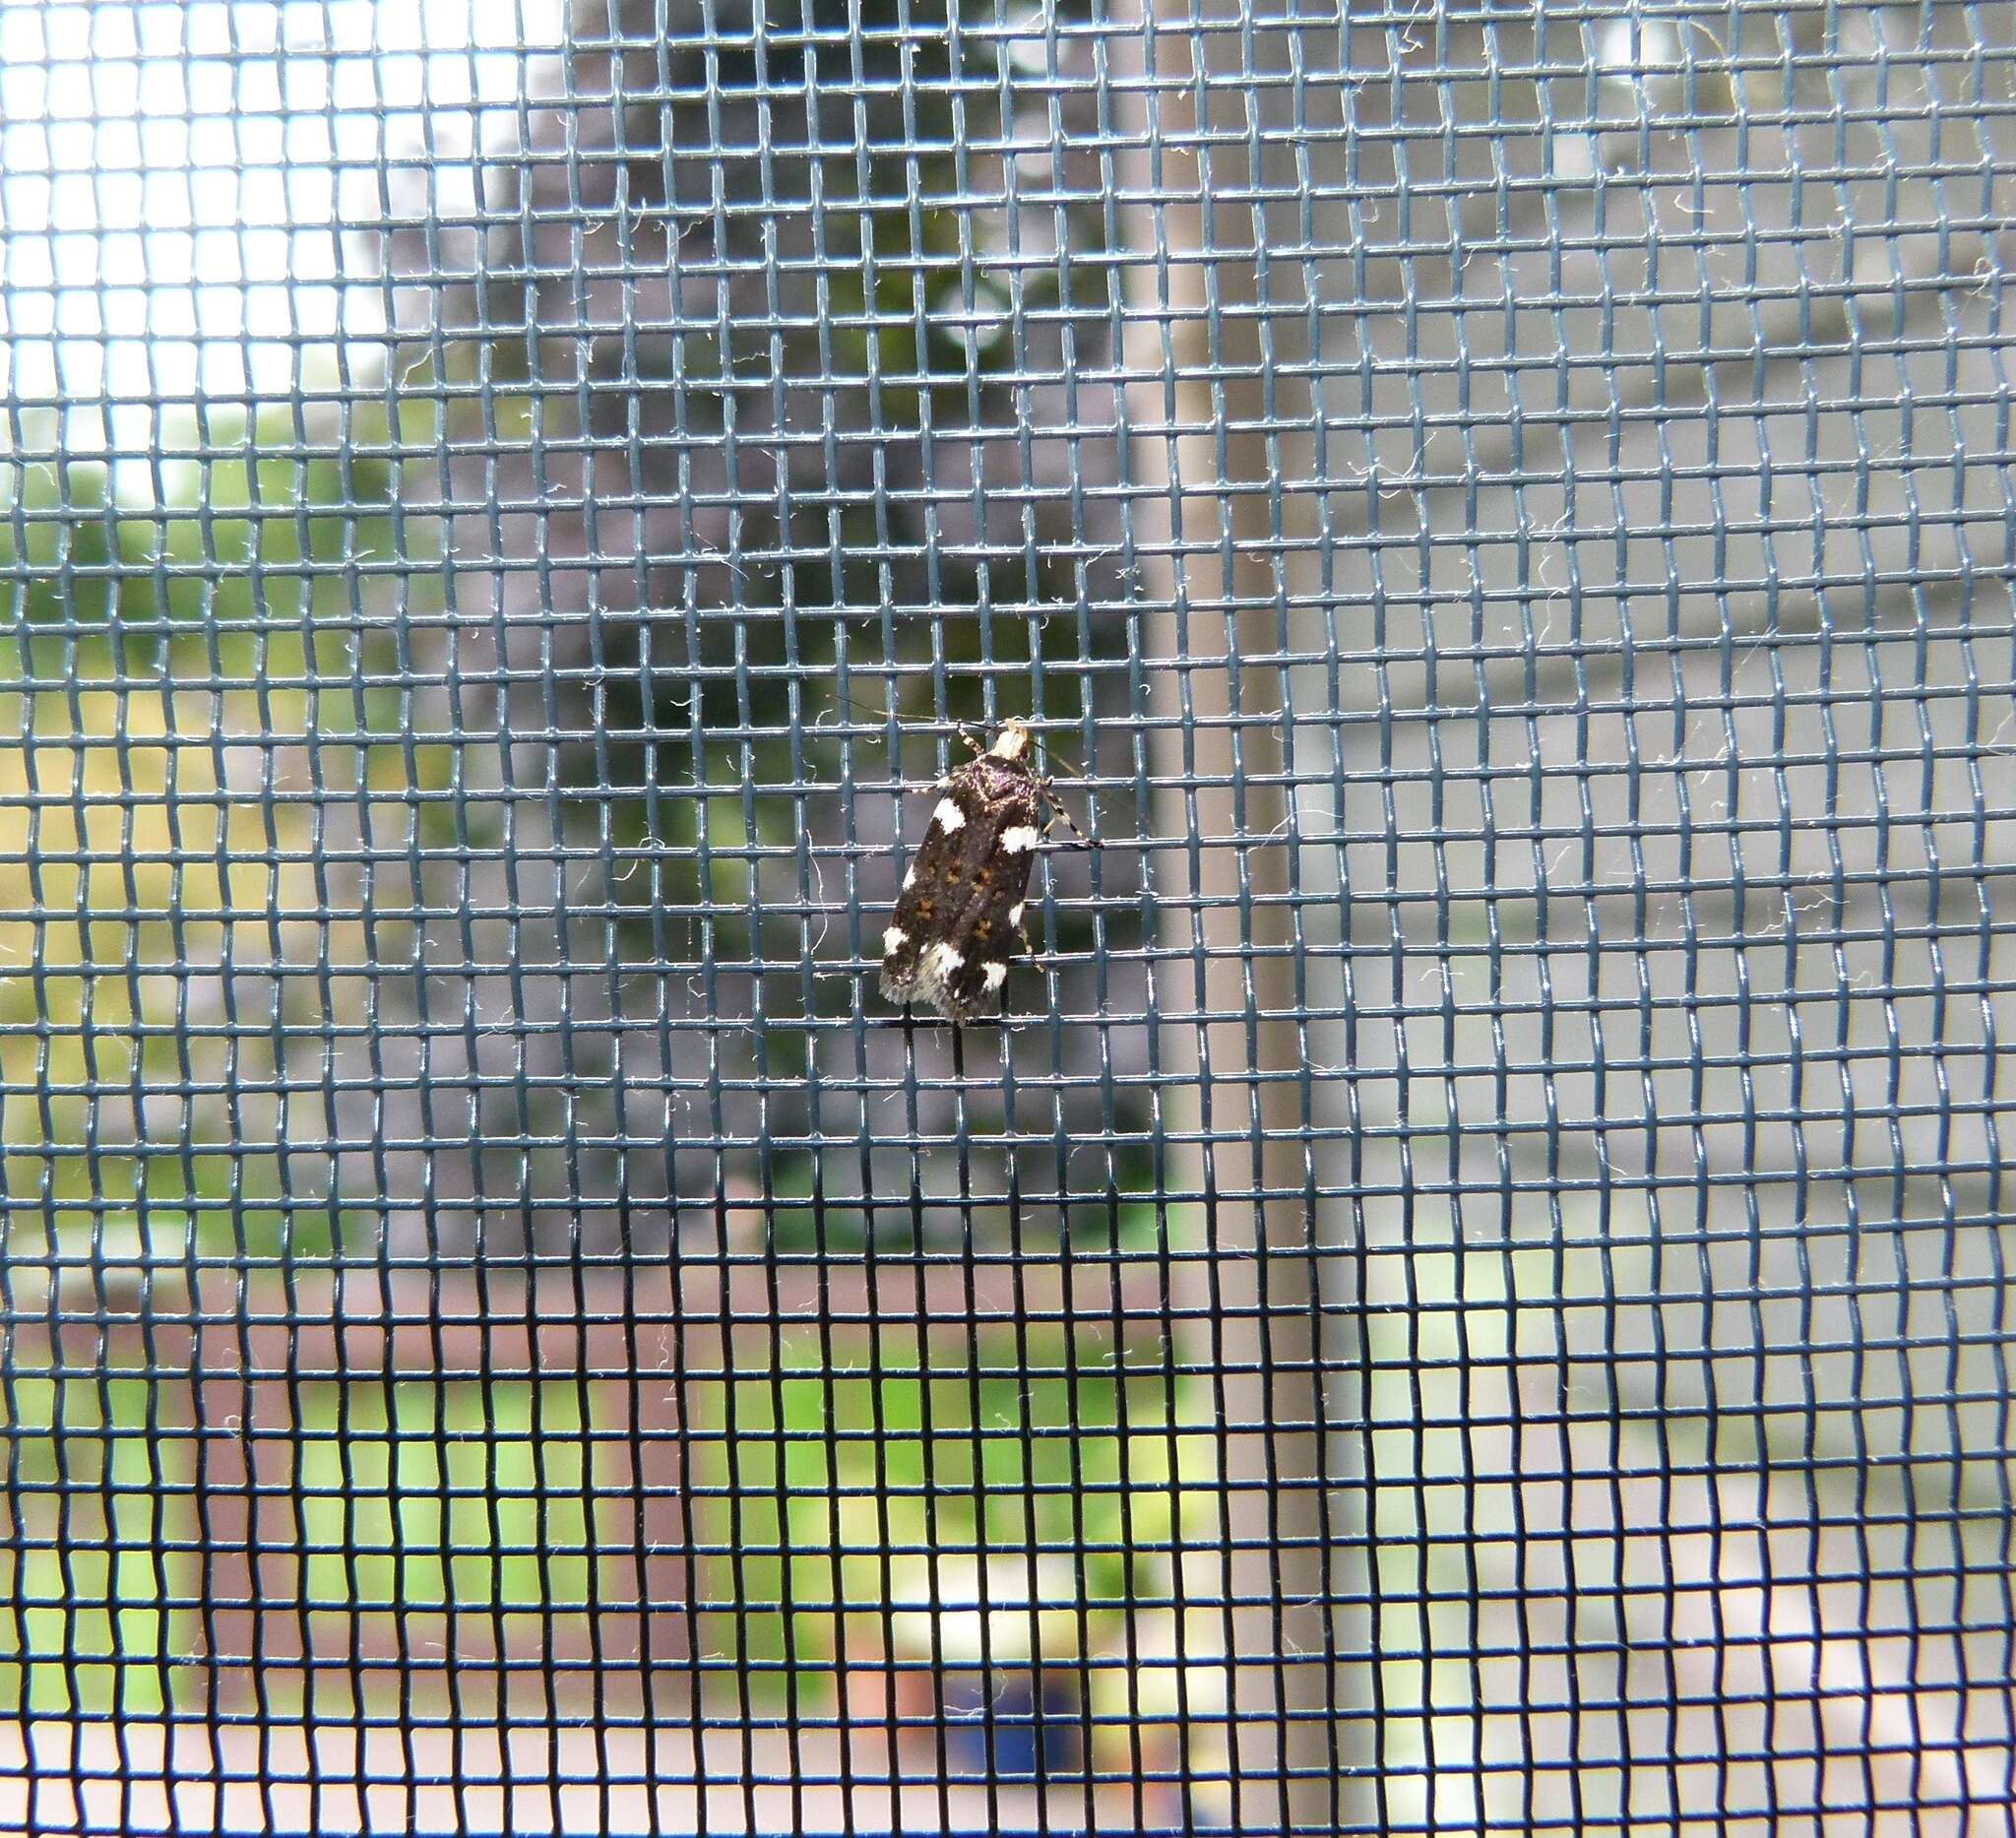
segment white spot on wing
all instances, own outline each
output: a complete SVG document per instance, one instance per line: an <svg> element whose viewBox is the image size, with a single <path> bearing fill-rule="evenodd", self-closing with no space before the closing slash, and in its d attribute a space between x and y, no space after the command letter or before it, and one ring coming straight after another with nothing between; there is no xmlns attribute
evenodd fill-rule
<svg viewBox="0 0 2016 1838"><path fill-rule="evenodd" d="M1009 922L1011 926L1020 927L1023 921L1026 911L1026 903L1019 902L1009 910Z"/></svg>
<svg viewBox="0 0 2016 1838"><path fill-rule="evenodd" d="M1024 824L1007 828L1002 834L1001 847L1004 853L1012 856L1018 854L1033 851L1040 841L1040 834L1036 828Z"/></svg>
<svg viewBox="0 0 2016 1838"><path fill-rule="evenodd" d="M1007 965L1002 962L990 962L983 967L983 980L985 988L989 993L999 989L1004 982L1007 974Z"/></svg>
<svg viewBox="0 0 2016 1838"><path fill-rule="evenodd" d="M950 834L964 827L966 820L964 814L950 797L940 799L933 812L933 823Z"/></svg>
<svg viewBox="0 0 2016 1838"><path fill-rule="evenodd" d="M951 1018L959 1005L951 990L953 975L962 968L965 960L951 944L941 941L933 944L923 952L915 967L915 988L923 1000Z"/></svg>
<svg viewBox="0 0 2016 1838"><path fill-rule="evenodd" d="M915 869L914 863L907 870L902 885L903 891L908 891L914 886L915 879Z"/></svg>
<svg viewBox="0 0 2016 1838"><path fill-rule="evenodd" d="M883 932L883 953L885 957L895 954L901 947L909 941L909 934L901 928L892 925Z"/></svg>

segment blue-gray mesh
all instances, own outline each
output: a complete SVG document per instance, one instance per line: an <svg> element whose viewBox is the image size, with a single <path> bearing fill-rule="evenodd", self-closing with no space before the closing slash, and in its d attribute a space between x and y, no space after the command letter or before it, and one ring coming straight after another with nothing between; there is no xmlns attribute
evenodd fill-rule
<svg viewBox="0 0 2016 1838"><path fill-rule="evenodd" d="M0 4L0 1823L14 1829L233 1829L1578 1831L1970 1829L2016 1799L2009 1278L2016 646L2009 223L2016 221L2016 9L2006 4L1364 6L1343 0L521 1L519 6ZM1102 846L1040 858L1003 1023L952 1030L880 1000L875 959L935 779L1007 717L1031 721L1063 806Z"/></svg>

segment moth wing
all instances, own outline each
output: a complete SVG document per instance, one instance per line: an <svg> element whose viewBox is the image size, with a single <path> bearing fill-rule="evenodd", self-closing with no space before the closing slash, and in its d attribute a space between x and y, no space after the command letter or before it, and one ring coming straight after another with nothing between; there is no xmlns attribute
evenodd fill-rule
<svg viewBox="0 0 2016 1838"><path fill-rule="evenodd" d="M1007 936L996 936L990 948L977 942L961 955L958 964L925 965L924 996L947 1020L962 1022L996 1012L1001 1002L1007 971L1020 943L1011 930Z"/></svg>
<svg viewBox="0 0 2016 1838"><path fill-rule="evenodd" d="M934 926L949 869L956 862L957 851L935 826L912 858L906 884L888 927L883 933L880 987L885 999L907 1005L920 994L922 958L936 937Z"/></svg>
<svg viewBox="0 0 2016 1838"><path fill-rule="evenodd" d="M957 775L944 789L886 934L880 986L885 999L905 1006L921 1000L952 1021L966 1021L996 1001L1020 938L1010 915L1025 899L1034 854L1027 848L1009 851L1003 841L1011 830L1034 827L1039 801L1034 780L988 794L975 767ZM958 824L945 822L947 801L958 811Z"/></svg>
<svg viewBox="0 0 2016 1838"><path fill-rule="evenodd" d="M976 818L985 821L981 801L959 774L937 787L940 795L921 843L912 856L891 922L883 934L880 986L884 998L900 1005L933 999L925 993L925 958L932 945L945 936L966 856L966 843ZM940 820L940 805L949 800L961 815L960 825L952 829Z"/></svg>

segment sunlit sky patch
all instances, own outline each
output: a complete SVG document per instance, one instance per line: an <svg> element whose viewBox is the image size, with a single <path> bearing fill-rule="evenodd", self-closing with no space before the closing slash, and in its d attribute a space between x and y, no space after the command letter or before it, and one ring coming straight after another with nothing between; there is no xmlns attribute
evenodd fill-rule
<svg viewBox="0 0 2016 1838"><path fill-rule="evenodd" d="M472 151L496 158L519 137L519 103L559 39L559 0L0 0L0 412L62 411L68 448L144 449L158 413L194 403L273 398L316 377L334 382L337 334L367 341L387 323L380 252L386 227L424 205L436 218L466 215L475 199ZM409 164L424 156L439 162L431 188L414 182ZM364 347L345 345L352 385L358 377Z"/></svg>

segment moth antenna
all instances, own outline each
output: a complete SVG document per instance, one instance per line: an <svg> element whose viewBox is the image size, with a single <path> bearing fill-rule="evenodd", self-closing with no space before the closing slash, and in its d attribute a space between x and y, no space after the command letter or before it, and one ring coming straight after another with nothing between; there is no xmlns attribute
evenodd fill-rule
<svg viewBox="0 0 2016 1838"><path fill-rule="evenodd" d="M1083 847L1098 848L1103 846L1097 840L1086 836L1072 820L1051 788L1051 779L1046 774L1040 782L1041 792L1053 810L1061 817ZM1035 736L1040 740L1044 762L1059 761L1076 776L1086 771L1082 762L1074 762L1069 753L1053 744L1046 735ZM1103 787L1106 792L1122 800L1136 814L1135 821L1139 823L1139 801L1122 786L1117 783ZM1096 785L1104 782L1093 780Z"/></svg>
<svg viewBox="0 0 2016 1838"><path fill-rule="evenodd" d="M1046 778L1040 781L1040 787L1050 811L1045 827L1045 834L1060 821L1068 828L1080 846L1087 849L1097 849L1100 844L1082 831L1051 788L1050 781Z"/></svg>

